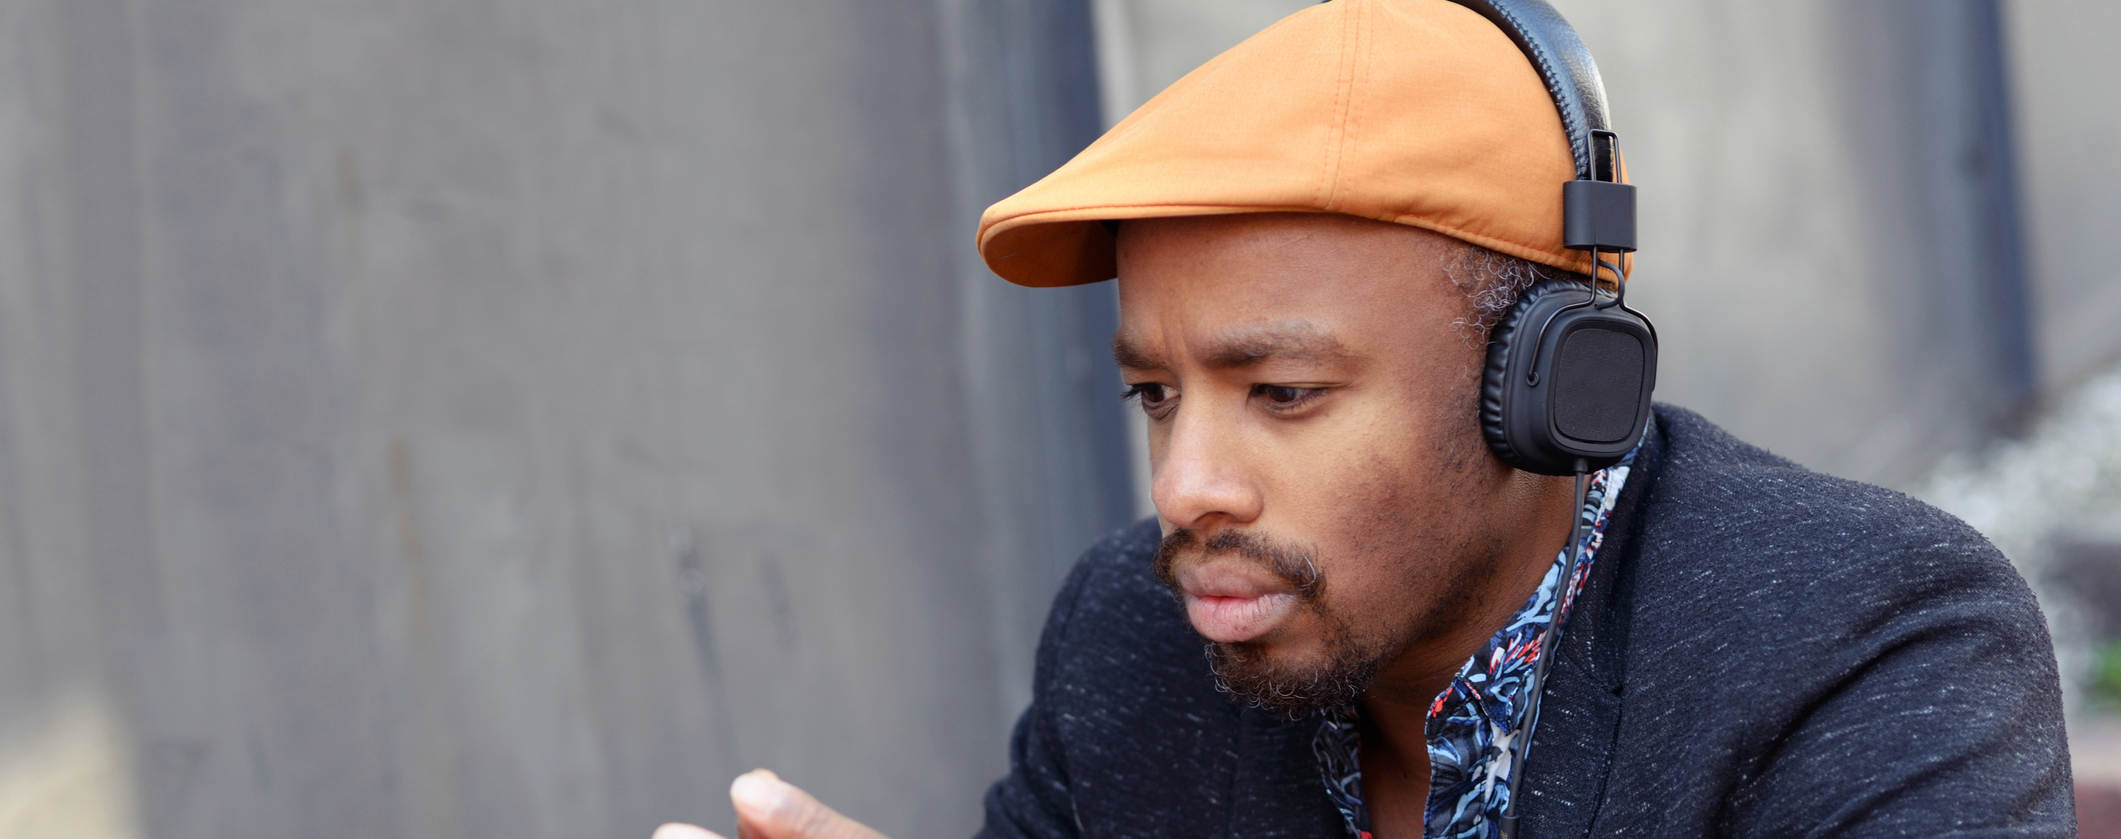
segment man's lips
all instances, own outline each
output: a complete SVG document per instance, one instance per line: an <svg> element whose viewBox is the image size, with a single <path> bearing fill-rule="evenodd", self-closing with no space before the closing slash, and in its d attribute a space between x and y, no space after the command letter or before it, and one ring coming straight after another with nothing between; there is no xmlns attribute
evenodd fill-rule
<svg viewBox="0 0 2121 839"><path fill-rule="evenodd" d="M1214 642L1235 643L1256 639L1272 631L1292 614L1300 600L1287 583L1256 567L1221 559L1212 559L1204 563L1180 563L1173 572L1180 587L1190 623L1204 637Z"/></svg>

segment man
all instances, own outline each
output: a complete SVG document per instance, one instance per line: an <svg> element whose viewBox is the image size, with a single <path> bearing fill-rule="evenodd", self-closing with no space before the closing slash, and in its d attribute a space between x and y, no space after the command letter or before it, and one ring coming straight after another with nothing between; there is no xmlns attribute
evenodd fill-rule
<svg viewBox="0 0 2121 839"><path fill-rule="evenodd" d="M1577 172L1554 102L1524 53L1487 19L1447 0L1340 0L1296 14L1188 76L1053 175L988 211L979 243L996 273L1029 286L1118 278L1122 319L1114 353L1149 425L1155 518L1094 545L1059 593L1039 650L1035 698L1012 739L1012 771L988 793L986 836L1291 836L1862 835L2071 836L2075 830L2054 657L2037 605L2005 559L1962 523L1899 494L1814 474L1739 442L1687 411L1660 405L1635 449L1585 482L1521 471L1492 454L1478 418L1485 348L1496 326L1537 281L1571 280L1588 290L1592 259L1561 244L1560 184ZM871 837L876 835L762 771L732 787L744 837ZM668 825L661 839L711 833Z"/></svg>

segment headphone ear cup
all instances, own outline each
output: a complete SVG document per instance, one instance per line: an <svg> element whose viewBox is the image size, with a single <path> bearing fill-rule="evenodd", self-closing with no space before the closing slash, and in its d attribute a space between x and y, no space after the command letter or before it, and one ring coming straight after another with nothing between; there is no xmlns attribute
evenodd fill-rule
<svg viewBox="0 0 2121 839"><path fill-rule="evenodd" d="M1480 425L1485 439L1492 452L1507 464L1515 468L1536 471L1529 468L1526 454L1513 447L1507 428L1506 406L1510 396L1508 390L1513 350L1523 343L1537 343L1537 325L1531 327L1533 334L1520 339L1519 333L1525 329L1525 320L1537 299L1552 291L1549 281L1542 281L1528 289L1491 330L1486 348L1479 407Z"/></svg>
<svg viewBox="0 0 2121 839"><path fill-rule="evenodd" d="M1653 325L1637 313L1617 306L1602 309L1589 305L1583 283L1546 279L1528 289L1490 334L1479 402L1483 437L1496 456L1515 469L1546 475L1573 475L1580 463L1593 470L1617 462L1636 446L1648 421L1657 360L1657 341Z"/></svg>

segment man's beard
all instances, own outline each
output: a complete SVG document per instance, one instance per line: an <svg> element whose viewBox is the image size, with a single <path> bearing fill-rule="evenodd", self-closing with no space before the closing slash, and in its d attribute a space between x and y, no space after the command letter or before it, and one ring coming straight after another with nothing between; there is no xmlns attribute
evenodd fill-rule
<svg viewBox="0 0 2121 839"><path fill-rule="evenodd" d="M1246 558L1288 584L1301 605L1318 616L1325 630L1323 659L1293 662L1273 661L1264 644L1252 641L1229 643L1207 642L1206 652L1218 689L1247 704L1297 720L1317 711L1352 704L1361 696L1391 653L1387 644L1359 643L1347 623L1323 608L1324 581L1309 553L1273 544L1258 535L1231 529L1218 531L1203 542L1195 530L1179 528L1163 539L1155 556L1154 571L1158 579L1183 599L1175 574L1175 564L1180 554L1196 548L1205 556L1227 553Z"/></svg>

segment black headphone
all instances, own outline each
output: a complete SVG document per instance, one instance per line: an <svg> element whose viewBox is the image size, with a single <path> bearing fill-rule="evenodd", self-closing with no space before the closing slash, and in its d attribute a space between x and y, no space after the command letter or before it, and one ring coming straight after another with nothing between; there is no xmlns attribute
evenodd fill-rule
<svg viewBox="0 0 2121 839"><path fill-rule="evenodd" d="M1590 54L1572 27L1544 0L1454 0L1491 20L1523 50L1543 79L1557 106L1576 166L1577 179L1563 184L1564 247L1591 252L1592 282L1545 280L1534 284L1494 328L1489 338L1480 401L1480 422L1489 448L1506 463L1523 471L1556 476L1581 474L1616 463L1638 444L1647 426L1657 363L1657 336L1647 317L1625 305L1625 279L1616 263L1601 256L1635 251L1635 188L1617 182L1617 135L1611 131L1602 82ZM1610 271L1615 289L1605 293L1596 281Z"/></svg>
<svg viewBox="0 0 2121 839"><path fill-rule="evenodd" d="M1572 27L1544 0L1454 0L1489 19L1511 38L1535 66L1554 100L1570 144L1578 178L1563 185L1563 246L1591 253L1589 282L1545 280L1530 287L1490 334L1481 392L1480 421L1489 448L1510 466L1533 473L1575 476L1575 511L1584 507L1587 472L1615 464L1639 443L1649 421L1659 342L1648 318L1624 305L1625 277L1617 264L1601 257L1636 250L1634 187L1619 183L1617 135L1611 131L1602 82L1590 54ZM1513 769L1496 831L1500 839L1517 839L1526 761L1537 732L1547 677L1562 629L1558 623L1549 629L1523 697L1525 719L1511 748ZM1583 516L1573 514L1560 585L1569 586L1581 561ZM1600 290L1599 279L1609 271L1615 285L1610 295Z"/></svg>

